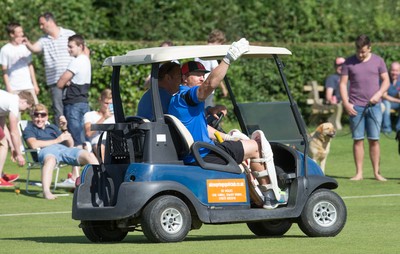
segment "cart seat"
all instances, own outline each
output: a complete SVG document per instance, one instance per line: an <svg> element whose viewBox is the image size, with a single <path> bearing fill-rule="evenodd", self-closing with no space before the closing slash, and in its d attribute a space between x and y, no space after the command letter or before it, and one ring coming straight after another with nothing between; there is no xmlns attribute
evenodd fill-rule
<svg viewBox="0 0 400 254"><path fill-rule="evenodd" d="M178 118L174 116L169 114L165 114L164 116L166 124L168 125L174 144L179 159L183 159L183 157L190 153L190 149L194 142L193 138L191 134Z"/></svg>
<svg viewBox="0 0 400 254"><path fill-rule="evenodd" d="M178 118L172 115L165 114L165 122L168 124L178 156L181 160L185 156L191 152L195 158L196 161L202 168L212 170L228 172L240 174L243 171L230 155L217 146L204 142L194 142L193 138L191 134ZM225 159L227 163L226 165L210 163L205 162L198 152L200 148L206 148L211 150L217 153Z"/></svg>

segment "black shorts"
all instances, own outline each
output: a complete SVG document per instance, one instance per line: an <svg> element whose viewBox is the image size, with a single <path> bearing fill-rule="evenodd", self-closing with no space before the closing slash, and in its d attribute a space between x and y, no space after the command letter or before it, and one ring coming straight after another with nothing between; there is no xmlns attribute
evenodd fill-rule
<svg viewBox="0 0 400 254"><path fill-rule="evenodd" d="M238 141L225 141L222 143L216 143L216 147L217 146L226 152L239 164L243 162L244 156L244 151L243 147L242 142ZM204 157L204 161L210 163L226 165L227 161L225 160L215 152L211 151L209 154Z"/></svg>

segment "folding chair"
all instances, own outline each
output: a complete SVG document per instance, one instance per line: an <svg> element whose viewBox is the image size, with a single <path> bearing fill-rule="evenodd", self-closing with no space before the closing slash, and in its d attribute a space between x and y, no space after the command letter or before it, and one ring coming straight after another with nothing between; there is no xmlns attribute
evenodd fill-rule
<svg viewBox="0 0 400 254"><path fill-rule="evenodd" d="M36 149L32 149L28 147L28 145L24 139L23 136L23 132L26 127L27 127L28 121L26 120L20 120L18 126L19 124L19 131L21 139L22 144L20 148L24 155L25 153L25 157L27 168L26 189L27 194L34 194L39 192L35 192L29 191L30 182L30 173L32 169L41 169L42 167L41 163L38 162L38 154L40 150L40 148ZM65 166L68 164L57 163L54 169L56 171L53 190L55 191L57 186L58 179L59 173L60 168Z"/></svg>

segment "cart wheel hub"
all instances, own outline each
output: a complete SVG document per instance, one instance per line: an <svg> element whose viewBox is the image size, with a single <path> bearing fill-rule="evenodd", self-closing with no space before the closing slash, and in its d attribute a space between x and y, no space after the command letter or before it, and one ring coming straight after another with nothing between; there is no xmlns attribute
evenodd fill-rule
<svg viewBox="0 0 400 254"><path fill-rule="evenodd" d="M324 227L328 227L334 224L337 218L337 210L335 206L332 203L324 201L325 202L320 202L316 204L313 210L315 222L316 221L320 226Z"/></svg>
<svg viewBox="0 0 400 254"><path fill-rule="evenodd" d="M183 222L182 214L176 209L172 208L167 208L161 215L161 223L162 227L166 232L173 233L180 232L178 231L182 228Z"/></svg>

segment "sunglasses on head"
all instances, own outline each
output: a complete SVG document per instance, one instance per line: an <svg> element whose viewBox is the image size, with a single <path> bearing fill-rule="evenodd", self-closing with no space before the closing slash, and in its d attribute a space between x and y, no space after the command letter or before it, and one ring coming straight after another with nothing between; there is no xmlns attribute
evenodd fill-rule
<svg viewBox="0 0 400 254"><path fill-rule="evenodd" d="M47 113L43 112L35 112L32 114L36 117L46 117L47 115Z"/></svg>

